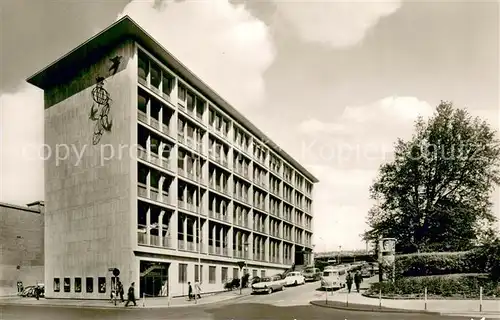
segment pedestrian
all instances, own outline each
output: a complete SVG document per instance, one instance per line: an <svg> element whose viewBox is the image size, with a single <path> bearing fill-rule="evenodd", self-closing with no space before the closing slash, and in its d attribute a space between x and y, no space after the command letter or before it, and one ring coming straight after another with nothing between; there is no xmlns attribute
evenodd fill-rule
<svg viewBox="0 0 500 320"><path fill-rule="evenodd" d="M119 280L118 282L118 288L120 299L123 304L124 301L124 290L123 285Z"/></svg>
<svg viewBox="0 0 500 320"><path fill-rule="evenodd" d="M191 300L193 297L193 290L192 286L190 282L188 282L188 300Z"/></svg>
<svg viewBox="0 0 500 320"><path fill-rule="evenodd" d="M40 294L40 289L38 285L36 285L34 289L34 293L37 300L39 300Z"/></svg>
<svg viewBox="0 0 500 320"><path fill-rule="evenodd" d="M355 273L354 278L354 280L356 288L356 290L359 294L360 290L360 285L363 280L362 276L359 270Z"/></svg>
<svg viewBox="0 0 500 320"><path fill-rule="evenodd" d="M351 291L351 290L353 282L353 278L350 271L349 271L346 278L346 282L349 294Z"/></svg>
<svg viewBox="0 0 500 320"><path fill-rule="evenodd" d="M135 296L135 291L134 287L135 283L133 282L132 281L131 285L128 290L128 299L125 305L125 307L128 307L128 305L131 301L134 305L135 306L137 306Z"/></svg>
<svg viewBox="0 0 500 320"><path fill-rule="evenodd" d="M197 299L201 299L201 287L199 283L200 282L195 282L195 294Z"/></svg>

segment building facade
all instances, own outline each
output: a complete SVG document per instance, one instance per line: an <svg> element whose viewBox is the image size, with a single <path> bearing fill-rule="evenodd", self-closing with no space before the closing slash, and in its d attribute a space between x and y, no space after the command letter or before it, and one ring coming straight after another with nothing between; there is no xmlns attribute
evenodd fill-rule
<svg viewBox="0 0 500 320"><path fill-rule="evenodd" d="M292 266L309 263L312 250L312 190L316 179L191 72L127 16L27 80L45 91L45 141L51 150L65 150L63 161L54 151L46 162L46 244L45 273L46 297L63 298L108 298L114 280L110 269L120 269L119 279L127 287L134 281L141 296L178 296L187 294L187 283L199 281L204 292L222 291L225 282L246 272L253 276L273 275ZM240 260L246 263L244 270L238 268Z"/></svg>
<svg viewBox="0 0 500 320"><path fill-rule="evenodd" d="M43 202L35 202L24 206L19 206L0 202L0 296L16 295L18 290L17 284L21 282L24 287L44 283L44 209Z"/></svg>

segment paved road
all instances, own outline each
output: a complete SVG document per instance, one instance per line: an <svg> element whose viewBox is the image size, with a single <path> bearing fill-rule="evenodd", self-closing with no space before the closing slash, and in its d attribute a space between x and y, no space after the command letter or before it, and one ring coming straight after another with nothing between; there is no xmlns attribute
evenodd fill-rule
<svg viewBox="0 0 500 320"><path fill-rule="evenodd" d="M233 319L244 320L325 320L343 320L347 319L360 320L370 320L374 319L387 320L467 320L471 318L446 317L442 316L411 314L399 314L343 311L311 306L280 307L263 304L233 303L217 307L199 306L187 308L153 309L122 309L100 310L81 308L26 306L0 306L1 320L66 320L70 319L81 320L91 319L108 320L157 320L161 319L176 320L229 320Z"/></svg>
<svg viewBox="0 0 500 320"><path fill-rule="evenodd" d="M325 296L325 292L316 290L320 285L319 281L316 282L308 283L294 287L288 287L283 291L275 292L271 294L262 294L247 296L238 299L233 302L241 303L262 303L277 306L286 306L309 305L310 300L320 300ZM227 303L231 303L234 301L228 301ZM332 295L332 292L328 293Z"/></svg>

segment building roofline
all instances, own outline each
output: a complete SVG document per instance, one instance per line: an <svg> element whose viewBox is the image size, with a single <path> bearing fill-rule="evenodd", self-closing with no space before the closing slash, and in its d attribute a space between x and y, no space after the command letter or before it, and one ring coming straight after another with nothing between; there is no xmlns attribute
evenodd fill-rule
<svg viewBox="0 0 500 320"><path fill-rule="evenodd" d="M12 204L0 202L0 207L2 207L19 210L36 213L41 213L41 211L39 210L23 206Z"/></svg>
<svg viewBox="0 0 500 320"><path fill-rule="evenodd" d="M293 166L303 175L313 183L320 182L317 178L283 150L245 117L205 83L199 78L134 21L130 17L126 15L82 44L52 63L48 66L27 79L27 82L42 89L47 88L54 84L53 79L65 74L69 72L68 69L75 69L75 63L82 61L91 53L104 47L115 45L121 41L128 39L134 39L147 49L167 62L169 66L173 68L175 72L182 76L210 100L225 111L231 116L242 124L247 130L260 139L272 150L283 158Z"/></svg>

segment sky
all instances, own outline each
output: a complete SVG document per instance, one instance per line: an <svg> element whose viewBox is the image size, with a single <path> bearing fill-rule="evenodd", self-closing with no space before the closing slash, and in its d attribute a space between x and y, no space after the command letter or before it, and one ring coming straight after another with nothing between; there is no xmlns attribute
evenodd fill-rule
<svg viewBox="0 0 500 320"><path fill-rule="evenodd" d="M441 100L450 101L487 121L497 130L499 122L498 4L494 2L464 1L422 1L418 2L390 1L249 1L199 0L177 1L101 1L3 0L0 5L0 202L23 204L44 198L43 161L27 156L25 149L43 144L43 92L25 83L25 79L83 42L124 15L128 15L278 144L319 178L314 193L314 242L316 251L365 248L359 234L367 229L366 214L372 204L368 191L380 165L390 159L393 144L398 137L407 138L411 135L414 121L418 116L429 117ZM495 214L499 214L497 191L492 197Z"/></svg>

